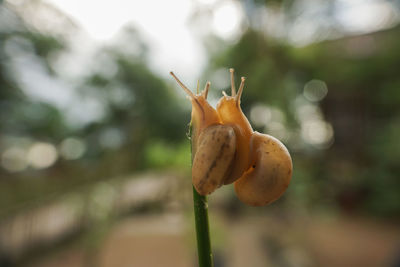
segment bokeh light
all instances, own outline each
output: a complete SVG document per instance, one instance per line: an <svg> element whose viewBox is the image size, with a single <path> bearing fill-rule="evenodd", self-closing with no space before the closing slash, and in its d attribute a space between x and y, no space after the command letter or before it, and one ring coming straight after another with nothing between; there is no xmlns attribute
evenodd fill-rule
<svg viewBox="0 0 400 267"><path fill-rule="evenodd" d="M272 117L271 110L267 106L263 105L256 105L254 106L253 106L250 112L250 118L252 122L253 122L255 126L259 127L263 126L264 127L269 123Z"/></svg>
<svg viewBox="0 0 400 267"><path fill-rule="evenodd" d="M310 101L320 101L327 95L328 91L327 85L323 81L317 80L312 80L308 82L307 82L304 87L304 97Z"/></svg>
<svg viewBox="0 0 400 267"><path fill-rule="evenodd" d="M56 149L55 146L49 143L41 142L35 142L29 149L27 154L27 158L29 163L32 167L37 169L41 169L49 167L55 163L58 157L58 154Z"/></svg>
<svg viewBox="0 0 400 267"><path fill-rule="evenodd" d="M24 149L17 147L10 147L2 153L1 162L2 167L11 172L21 171L27 168L28 165L26 152Z"/></svg>
<svg viewBox="0 0 400 267"><path fill-rule="evenodd" d="M70 137L71 138L67 138L61 142L59 150L61 156L66 159L69 160L74 160L79 158L83 155L86 150L86 146L84 142L78 138Z"/></svg>
<svg viewBox="0 0 400 267"><path fill-rule="evenodd" d="M214 11L213 18L213 26L215 33L219 36L223 38L229 39L237 35L240 28L241 18L242 20L242 14L240 6L234 1L223 1L218 5L217 5Z"/></svg>
<svg viewBox="0 0 400 267"><path fill-rule="evenodd" d="M302 126L301 133L304 140L308 143L317 147L322 148L327 148L332 144L333 140L333 130L332 126L328 123L320 120L312 120L305 122Z"/></svg>

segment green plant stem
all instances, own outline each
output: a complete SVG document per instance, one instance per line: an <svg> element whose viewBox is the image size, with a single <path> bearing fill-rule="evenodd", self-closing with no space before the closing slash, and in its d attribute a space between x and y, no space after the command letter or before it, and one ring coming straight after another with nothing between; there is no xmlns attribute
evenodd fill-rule
<svg viewBox="0 0 400 267"><path fill-rule="evenodd" d="M199 267L214 267L212 253L209 227L208 212L208 206L207 197L199 194L193 185L193 193L194 211L197 245L198 257L199 263ZM191 136L192 132L192 123L190 123L188 136L191 141L191 152L192 166L195 151L193 151L192 140Z"/></svg>
<svg viewBox="0 0 400 267"><path fill-rule="evenodd" d="M193 186L193 194L194 208L195 222L197 241L197 246L199 263L199 267L213 267L213 258L212 254L210 237L208 215L208 208L207 197L199 194Z"/></svg>

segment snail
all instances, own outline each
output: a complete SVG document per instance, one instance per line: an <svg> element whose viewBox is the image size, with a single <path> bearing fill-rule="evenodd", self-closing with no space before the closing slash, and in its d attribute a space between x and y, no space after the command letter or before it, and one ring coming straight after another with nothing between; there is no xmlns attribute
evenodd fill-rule
<svg viewBox="0 0 400 267"><path fill-rule="evenodd" d="M241 83L237 92L234 81L234 70L230 68L231 86L231 97L224 92L215 109L208 103L207 99L210 83L209 81L201 93L195 94L190 90L171 72L170 73L187 94L192 104L192 112L191 116L192 124L192 182L197 192L201 195L209 195L222 185L234 183L235 192L241 201L252 206L264 206L276 200L286 191L292 176L292 161L289 153L285 146L277 139L269 135L256 132L252 128L248 120L243 113L240 106L240 101L246 79L241 77Z"/></svg>

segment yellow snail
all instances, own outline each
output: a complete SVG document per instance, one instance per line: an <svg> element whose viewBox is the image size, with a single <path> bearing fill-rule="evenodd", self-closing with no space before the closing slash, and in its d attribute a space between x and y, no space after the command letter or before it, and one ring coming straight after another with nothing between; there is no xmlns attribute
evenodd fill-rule
<svg viewBox="0 0 400 267"><path fill-rule="evenodd" d="M192 156L192 182L197 192L201 195L208 195L224 184L234 183L236 194L241 201L249 205L256 206L266 205L278 199L286 190L290 182L292 174L292 161L289 153L285 146L277 139L269 135L255 132L240 108L240 100L243 90L245 78L241 77L241 83L237 94L234 82L234 70L230 68L231 78L231 97L224 92L215 109L208 103L207 98L210 82L206 84L205 89L199 94L195 94L190 90L171 72L171 74L187 94L192 104Z"/></svg>

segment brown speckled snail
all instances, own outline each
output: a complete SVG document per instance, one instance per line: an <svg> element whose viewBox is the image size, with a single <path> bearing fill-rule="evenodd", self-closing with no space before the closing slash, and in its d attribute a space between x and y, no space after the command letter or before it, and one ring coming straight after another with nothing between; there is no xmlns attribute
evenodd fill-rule
<svg viewBox="0 0 400 267"><path fill-rule="evenodd" d="M240 200L248 205L257 206L266 205L276 200L284 193L288 186L292 175L292 161L289 153L285 146L277 139L269 135L255 132L240 108L240 98L243 91L245 77L241 77L241 83L237 94L234 82L234 70L230 68L231 76L231 97L224 92L215 109L208 103L207 98L210 82L207 82L205 89L199 94L195 94L184 85L172 72L170 73L189 96L192 104L192 153L193 157L192 174L192 182L198 193L206 196L224 184L234 183L235 190Z"/></svg>

